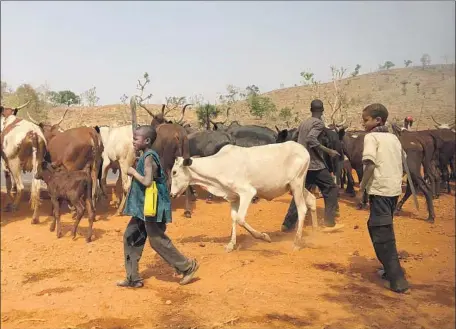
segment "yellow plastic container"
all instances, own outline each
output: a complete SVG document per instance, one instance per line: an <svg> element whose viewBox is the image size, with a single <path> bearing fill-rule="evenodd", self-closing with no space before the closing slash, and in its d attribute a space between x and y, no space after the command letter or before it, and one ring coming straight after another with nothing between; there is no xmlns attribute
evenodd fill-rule
<svg viewBox="0 0 456 329"><path fill-rule="evenodd" d="M145 191L144 210L144 216L155 216L157 211L157 207L158 191L155 180L151 186L147 187Z"/></svg>

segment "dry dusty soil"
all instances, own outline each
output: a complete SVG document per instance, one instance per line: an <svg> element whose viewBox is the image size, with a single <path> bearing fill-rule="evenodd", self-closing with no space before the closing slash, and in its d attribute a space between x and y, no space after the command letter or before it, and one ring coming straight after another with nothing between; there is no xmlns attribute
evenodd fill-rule
<svg viewBox="0 0 456 329"><path fill-rule="evenodd" d="M64 236L59 240L50 230L50 200L44 200L39 225L30 225L31 213L24 198L20 212L12 214L1 213L1 328L232 328L314 328L339 329L376 328L415 329L421 328L444 329L455 328L455 195L443 194L435 203L437 217L434 226L424 222L425 200L419 196L420 212L416 211L410 199L401 215L395 218L395 231L404 269L411 284L410 294L400 295L386 290L375 272L378 266L366 227L367 210L356 211L352 200L341 193L339 222L346 224L343 231L335 233L313 232L308 225L304 230L305 248L292 252L294 233L282 233L279 229L291 197L287 194L270 202L263 200L250 206L247 219L252 226L271 235L272 243L255 240L242 229L238 227L238 249L229 254L224 251L224 246L230 239L231 222L228 202L218 200L208 205L202 198L202 191L194 206L193 219L183 218L183 199L174 202L173 221L167 232L185 255L197 258L201 265L196 279L188 286L180 286L171 268L147 245L140 263L140 270L146 285L140 289L118 288L114 283L124 277L122 235L129 217L114 217L115 209L102 199L94 227L94 240L88 244L84 240L88 219L82 218L78 238L73 241L70 236L72 220L65 205L62 218ZM318 199L319 217L322 216L323 199ZM2 193L2 206L6 195Z"/></svg>

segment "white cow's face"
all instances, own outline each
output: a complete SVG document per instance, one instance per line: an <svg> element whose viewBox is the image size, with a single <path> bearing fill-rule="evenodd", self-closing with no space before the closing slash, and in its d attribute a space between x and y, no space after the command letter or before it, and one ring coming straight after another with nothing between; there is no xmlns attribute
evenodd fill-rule
<svg viewBox="0 0 456 329"><path fill-rule="evenodd" d="M191 165L191 159L189 163L184 163L184 159L181 157L177 157L171 172L172 181L170 194L173 199L181 195L185 191L188 186L190 182L190 173L186 165Z"/></svg>

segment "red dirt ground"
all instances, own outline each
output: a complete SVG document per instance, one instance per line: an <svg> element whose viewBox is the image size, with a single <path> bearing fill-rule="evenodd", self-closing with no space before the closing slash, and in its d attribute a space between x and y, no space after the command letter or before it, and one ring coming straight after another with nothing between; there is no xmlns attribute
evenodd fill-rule
<svg viewBox="0 0 456 329"><path fill-rule="evenodd" d="M50 231L50 200L44 200L39 225L30 225L31 213L25 200L19 213L10 214L2 213L1 226L1 328L90 328L296 328L341 329L384 328L407 329L430 328L449 329L455 327L455 197L445 194L435 202L437 218L434 226L424 222L424 199L419 196L420 214L415 209L410 199L401 215L394 219L398 247L411 287L409 294L400 295L385 289L375 272L378 266L366 227L367 211L354 210L353 199L347 198L341 193L339 222L346 224L344 231L328 234L313 231L307 226L304 232L306 247L296 252L291 251L294 233L280 233L280 226L290 199L289 194L270 202L262 200L249 208L247 220L254 227L271 235L272 243L255 240L243 228L238 228L238 249L229 254L224 251L224 246L230 239L231 221L228 203L218 200L209 205L200 197L195 205L192 219L183 218L183 199L174 203L174 221L166 231L184 254L198 259L201 264L197 279L187 286L179 286L171 268L146 244L139 270L146 281L143 289L116 288L115 281L124 278L122 236L129 217L113 217L115 210L102 200L94 227L94 241L87 245L84 240L87 224L85 216L80 225L80 236L73 242L70 235L72 220L66 209L62 218L64 235L60 240ZM320 218L324 200L318 199ZM2 206L6 197L2 192Z"/></svg>

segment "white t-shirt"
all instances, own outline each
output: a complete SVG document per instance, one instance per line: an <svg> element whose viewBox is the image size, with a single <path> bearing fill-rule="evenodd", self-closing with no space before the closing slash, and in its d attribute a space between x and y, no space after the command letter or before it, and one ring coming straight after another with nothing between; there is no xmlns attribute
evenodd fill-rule
<svg viewBox="0 0 456 329"><path fill-rule="evenodd" d="M391 197L401 195L402 191L402 179L403 175L402 156L402 147L400 142L394 134L383 132L372 132L365 135L364 142L364 147L362 160L370 160L375 164L375 168L373 176L367 184L366 188L368 195L375 195Z"/></svg>

